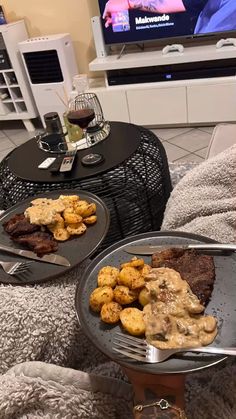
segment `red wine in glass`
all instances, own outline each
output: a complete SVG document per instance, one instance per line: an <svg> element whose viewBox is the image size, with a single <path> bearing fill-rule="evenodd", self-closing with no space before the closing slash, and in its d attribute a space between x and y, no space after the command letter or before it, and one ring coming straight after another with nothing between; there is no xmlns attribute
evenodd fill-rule
<svg viewBox="0 0 236 419"><path fill-rule="evenodd" d="M91 121L95 118L95 114L94 109L87 108L85 109L72 110L70 111L69 112L67 116L68 121L72 124L78 125L80 128L85 129L86 129Z"/></svg>

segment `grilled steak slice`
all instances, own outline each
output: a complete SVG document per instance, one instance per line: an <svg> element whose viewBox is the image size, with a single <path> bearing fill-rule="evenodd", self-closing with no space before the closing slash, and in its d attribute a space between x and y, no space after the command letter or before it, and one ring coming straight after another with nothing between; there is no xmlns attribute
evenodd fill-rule
<svg viewBox="0 0 236 419"><path fill-rule="evenodd" d="M39 256L53 252L57 251L58 247L57 243L51 235L50 233L38 231L30 234L23 235L18 237L12 237L12 240L17 243L25 246L32 250Z"/></svg>
<svg viewBox="0 0 236 419"><path fill-rule="evenodd" d="M170 248L152 255L152 267L167 267L175 270L180 273L182 279L187 281L192 291L199 299L203 305L206 305L211 296L212 291L215 278L215 270L213 257L211 256L199 254L194 249L188 250L177 248Z"/></svg>
<svg viewBox="0 0 236 419"><path fill-rule="evenodd" d="M32 233L35 231L40 230L40 226L39 226L35 224L30 224L30 223L25 217L23 213L21 214L17 214L10 218L10 220L4 222L3 225L5 231L12 236L16 237L22 235L20 234L25 234Z"/></svg>
<svg viewBox="0 0 236 419"><path fill-rule="evenodd" d="M35 231L40 230L40 226L39 226L35 224L30 224L30 223L25 217L24 213L20 213L22 214L17 214L12 217L7 221L3 223L4 230L9 234L12 236L16 237L25 234L31 233Z"/></svg>
<svg viewBox="0 0 236 419"><path fill-rule="evenodd" d="M23 213L19 214L16 214L7 221L3 223L4 230L10 235L12 240L17 243L27 247L37 254L38 256L42 256L49 253L54 252L58 250L58 245L56 241L49 232L41 232L41 226L32 224L28 221Z"/></svg>

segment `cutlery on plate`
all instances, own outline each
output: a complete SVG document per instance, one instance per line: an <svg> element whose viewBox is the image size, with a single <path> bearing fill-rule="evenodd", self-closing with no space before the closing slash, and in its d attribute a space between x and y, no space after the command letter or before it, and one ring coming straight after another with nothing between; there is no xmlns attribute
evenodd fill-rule
<svg viewBox="0 0 236 419"><path fill-rule="evenodd" d="M14 262L0 261L0 264L5 272L10 275L19 275L25 272L29 269L29 267L32 262L27 261L25 262Z"/></svg>
<svg viewBox="0 0 236 419"><path fill-rule="evenodd" d="M124 356L141 362L148 363L158 363L162 362L166 360L171 356L177 353L185 352L189 352L208 353L218 355L227 355L236 356L236 347L227 348L223 348L206 346L202 347L194 348L187 348L169 349L161 350L149 344L143 339L136 338L122 333L116 332L113 342L113 351L114 351Z"/></svg>
<svg viewBox="0 0 236 419"><path fill-rule="evenodd" d="M36 254L31 251L13 248L0 244L0 251L3 251L11 254L15 254L26 258L36 260L40 262L50 263L53 264L69 267L71 266L70 262L64 257L56 254L50 254L44 255L41 257L37 256Z"/></svg>
<svg viewBox="0 0 236 419"><path fill-rule="evenodd" d="M236 244L209 243L201 243L199 244L178 245L180 244L173 245L175 244L167 245L169 244L163 245L134 245L126 246L122 249L128 253L129 253L137 255L151 255L155 253L156 252L169 248L193 249L195 249L201 251L219 251L236 252Z"/></svg>

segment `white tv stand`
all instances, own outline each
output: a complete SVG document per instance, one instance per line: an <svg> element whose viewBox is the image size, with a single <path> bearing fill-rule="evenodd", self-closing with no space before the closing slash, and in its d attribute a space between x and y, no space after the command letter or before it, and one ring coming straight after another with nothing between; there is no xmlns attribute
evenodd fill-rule
<svg viewBox="0 0 236 419"><path fill-rule="evenodd" d="M97 58L89 64L89 69L94 72L104 71L104 78L91 81L90 90L97 94L101 102L105 117L109 120L120 120L146 126L215 124L219 122L229 122L236 121L236 76L220 77L160 82L130 84L115 86L109 86L107 82L107 70L114 70L167 65L169 64L188 63L194 62L236 58L236 46L226 44L226 46L218 47L211 45L185 47L182 53L178 51L165 54L160 50L127 53L117 60L117 55L112 55L102 58Z"/></svg>

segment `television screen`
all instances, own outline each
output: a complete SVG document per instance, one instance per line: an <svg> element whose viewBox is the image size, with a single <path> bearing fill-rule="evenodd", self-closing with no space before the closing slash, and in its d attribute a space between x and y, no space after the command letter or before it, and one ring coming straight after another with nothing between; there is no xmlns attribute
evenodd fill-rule
<svg viewBox="0 0 236 419"><path fill-rule="evenodd" d="M105 43L109 45L114 44L136 43L167 38L172 38L213 34L236 31L236 0L99 0L100 9Z"/></svg>

